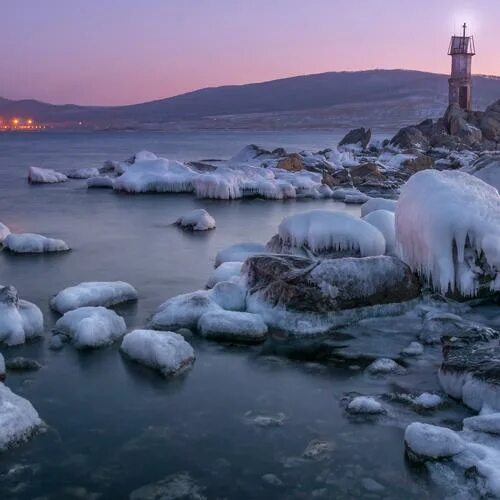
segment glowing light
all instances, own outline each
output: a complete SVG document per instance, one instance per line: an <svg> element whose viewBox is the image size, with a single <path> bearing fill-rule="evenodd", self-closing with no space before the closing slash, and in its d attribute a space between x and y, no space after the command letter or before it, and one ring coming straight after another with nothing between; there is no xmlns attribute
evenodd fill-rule
<svg viewBox="0 0 500 500"><path fill-rule="evenodd" d="M15 118L12 120L12 122L16 127L19 123L19 119Z"/></svg>
<svg viewBox="0 0 500 500"><path fill-rule="evenodd" d="M28 125L32 125L33 124L33 120L32 119L28 119L27 122Z"/></svg>

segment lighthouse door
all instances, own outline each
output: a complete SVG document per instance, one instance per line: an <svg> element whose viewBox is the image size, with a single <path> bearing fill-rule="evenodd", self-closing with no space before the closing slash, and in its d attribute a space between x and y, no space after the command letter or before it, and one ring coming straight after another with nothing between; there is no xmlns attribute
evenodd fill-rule
<svg viewBox="0 0 500 500"><path fill-rule="evenodd" d="M468 88L465 86L461 86L459 89L459 102L460 108L464 109L468 109Z"/></svg>

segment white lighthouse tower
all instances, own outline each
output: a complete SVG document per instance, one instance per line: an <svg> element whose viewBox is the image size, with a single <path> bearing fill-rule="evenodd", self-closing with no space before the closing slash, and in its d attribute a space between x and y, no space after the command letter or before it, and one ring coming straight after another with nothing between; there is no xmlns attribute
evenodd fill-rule
<svg viewBox="0 0 500 500"><path fill-rule="evenodd" d="M467 36L466 31L467 26L464 22L463 28L463 32L461 36L452 36L449 47L448 53L452 58L451 78L449 78L449 104L458 104L460 108L465 110L470 111L472 106L472 76L471 72L472 58L475 54L475 46L473 36Z"/></svg>

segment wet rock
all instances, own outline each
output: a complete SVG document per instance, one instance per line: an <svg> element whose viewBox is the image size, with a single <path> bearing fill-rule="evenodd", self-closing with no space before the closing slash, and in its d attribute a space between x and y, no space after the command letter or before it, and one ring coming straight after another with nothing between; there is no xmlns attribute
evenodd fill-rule
<svg viewBox="0 0 500 500"><path fill-rule="evenodd" d="M143 486L133 491L129 496L130 500L205 500L206 496L203 494L204 488L199 486L195 480L186 472L170 475L160 481Z"/></svg>
<svg viewBox="0 0 500 500"><path fill-rule="evenodd" d="M301 456L305 459L317 461L321 461L330 458L335 447L333 442L324 441L318 440L313 440L309 442L309 443Z"/></svg>
<svg viewBox="0 0 500 500"><path fill-rule="evenodd" d="M366 149L371 139L372 134L371 129L359 128L350 131L346 135L339 143L339 149L343 146L350 145L359 145L362 149Z"/></svg>
<svg viewBox="0 0 500 500"><path fill-rule="evenodd" d="M43 366L39 362L33 359L22 357L15 357L6 361L6 369L13 371L34 371L38 370Z"/></svg>

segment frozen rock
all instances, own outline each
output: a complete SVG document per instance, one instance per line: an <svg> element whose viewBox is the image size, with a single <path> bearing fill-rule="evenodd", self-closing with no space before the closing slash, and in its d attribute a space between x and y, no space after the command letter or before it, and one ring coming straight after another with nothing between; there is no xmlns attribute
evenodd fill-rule
<svg viewBox="0 0 500 500"><path fill-rule="evenodd" d="M87 167L89 168L82 168L70 171L71 172L67 173L67 177L71 179L88 179L92 177L96 177L99 176L99 169L91 167Z"/></svg>
<svg viewBox="0 0 500 500"><path fill-rule="evenodd" d="M214 218L204 209L198 209L192 211L178 219L175 224L180 226L184 228L190 229L196 231L203 231L213 229L217 226Z"/></svg>
<svg viewBox="0 0 500 500"><path fill-rule="evenodd" d="M339 150L344 146L357 146L361 150L366 149L370 141L371 137L371 129L359 128L352 130L348 132L344 138L340 141L339 146Z"/></svg>
<svg viewBox="0 0 500 500"><path fill-rule="evenodd" d="M56 323L54 329L57 333L64 335L70 338L75 347L80 349L101 347L112 344L116 340L125 334L126 330L125 320L113 311L102 307L82 307L66 312Z"/></svg>
<svg viewBox="0 0 500 500"><path fill-rule="evenodd" d="M477 295L481 286L492 291L500 286L500 279L496 280L500 267L500 197L496 189L473 176L457 171L441 171L427 170L416 174L403 186L396 210L396 236L399 254L409 266L431 282L433 286L443 293L457 293L468 297Z"/></svg>
<svg viewBox="0 0 500 500"><path fill-rule="evenodd" d="M0 382L0 452L14 445L25 441L43 424L37 412L29 401L15 394L8 388L4 384Z"/></svg>
<svg viewBox="0 0 500 500"><path fill-rule="evenodd" d="M248 257L259 254L267 253L266 247L264 245L256 243L238 243L225 248L217 253L215 261L215 268L226 262L244 262Z"/></svg>
<svg viewBox="0 0 500 500"><path fill-rule="evenodd" d="M426 409L433 409L443 404L443 399L439 396L435 394L424 392L417 397L413 399L413 404L421 408Z"/></svg>
<svg viewBox="0 0 500 500"><path fill-rule="evenodd" d="M83 282L77 285L64 289L51 298L50 303L51 308L62 314L68 311L82 307L91 306L100 306L107 307L128 301L137 300L138 294L135 288L131 285L125 282L119 281L113 282Z"/></svg>
<svg viewBox="0 0 500 500"><path fill-rule="evenodd" d="M215 269L209 278L207 282L207 288L212 288L218 283L223 281L227 281L231 280L231 278L240 276L243 262L224 262Z"/></svg>
<svg viewBox="0 0 500 500"><path fill-rule="evenodd" d="M6 374L6 369L4 357L3 356L1 352L0 355L0 382L4 380L5 380Z"/></svg>
<svg viewBox="0 0 500 500"><path fill-rule="evenodd" d="M473 175L494 187L500 192L500 152L491 152L482 154L470 167L462 169L466 172Z"/></svg>
<svg viewBox="0 0 500 500"><path fill-rule="evenodd" d="M210 295L214 302L224 309L230 311L243 311L246 306L246 289L236 282L227 281L223 281L216 284L211 291Z"/></svg>
<svg viewBox="0 0 500 500"><path fill-rule="evenodd" d="M6 369L13 371L35 371L39 370L42 366L39 362L33 359L22 357L15 357L7 360L6 365Z"/></svg>
<svg viewBox="0 0 500 500"><path fill-rule="evenodd" d="M92 177L88 179L87 180L87 187L90 188L111 188L111 190L114 186L114 181L115 180L110 177L104 176L95 176L97 177Z"/></svg>
<svg viewBox="0 0 500 500"><path fill-rule="evenodd" d="M1 223L0 224L0 244L2 244L6 237L10 234L11 234L10 230L5 224Z"/></svg>
<svg viewBox="0 0 500 500"><path fill-rule="evenodd" d="M500 435L500 413L492 413L490 414L483 414L467 418L463 420L464 429L468 429L473 431L480 432L497 435Z"/></svg>
<svg viewBox="0 0 500 500"><path fill-rule="evenodd" d="M407 347L403 349L402 353L407 356L418 356L424 353L424 349L423 345L418 342L414 341L412 341Z"/></svg>
<svg viewBox="0 0 500 500"><path fill-rule="evenodd" d="M181 335L171 332L147 330L135 330L124 336L121 346L121 350L131 359L150 368L158 370L165 376L169 376L178 374L190 368L195 360L194 350L189 343L185 341Z"/></svg>
<svg viewBox="0 0 500 500"><path fill-rule="evenodd" d="M371 415L384 413L385 411L381 403L372 397L363 396L359 396L352 399L349 403L347 407L347 412L354 414L364 414Z"/></svg>
<svg viewBox="0 0 500 500"><path fill-rule="evenodd" d="M449 429L428 424L414 422L407 427L405 433L405 443L411 459L419 460L438 459L447 458L462 452L465 448L465 444L461 437L455 432Z"/></svg>
<svg viewBox="0 0 500 500"><path fill-rule="evenodd" d="M364 221L369 223L379 230L384 237L386 244L386 255L396 255L395 219L394 213L386 210L376 210L363 217Z"/></svg>
<svg viewBox="0 0 500 500"><path fill-rule="evenodd" d="M5 248L14 253L38 253L61 252L70 250L69 246L62 240L49 238L38 234L29 233L17 234L12 233L7 236L3 242Z"/></svg>
<svg viewBox="0 0 500 500"><path fill-rule="evenodd" d="M406 371L406 369L393 360L388 358L379 358L369 365L366 369L367 372L372 375L400 374L404 374Z"/></svg>
<svg viewBox="0 0 500 500"><path fill-rule="evenodd" d="M224 310L212 299L210 292L206 291L197 291L192 293L176 296L169 299L160 305L158 309L152 317L150 323L151 327L155 329L164 329L169 328L174 329L183 328L196 328L200 317L204 314L210 312L216 312Z"/></svg>
<svg viewBox="0 0 500 500"><path fill-rule="evenodd" d="M4 342L8 345L16 345L24 343L26 340L40 336L43 332L43 315L39 308L35 305L29 302L19 299L17 290L11 286L6 287L0 287L0 342Z"/></svg>
<svg viewBox="0 0 500 500"><path fill-rule="evenodd" d="M315 210L309 212L288 216L280 224L277 237L273 238L267 245L268 250L275 253L291 253L306 256L336 257L351 256L363 256L384 255L386 246L385 240L381 232L372 225L347 213L321 210Z"/></svg>
<svg viewBox="0 0 500 500"><path fill-rule="evenodd" d="M69 179L66 175L51 169L46 169L33 166L29 168L28 177L28 181L33 184L40 183L56 183L65 182Z"/></svg>
<svg viewBox="0 0 500 500"><path fill-rule="evenodd" d="M267 326L258 315L244 312L224 311L218 312L209 312L201 316L198 323L198 330L202 336L211 339L250 343L257 343L266 340Z"/></svg>

